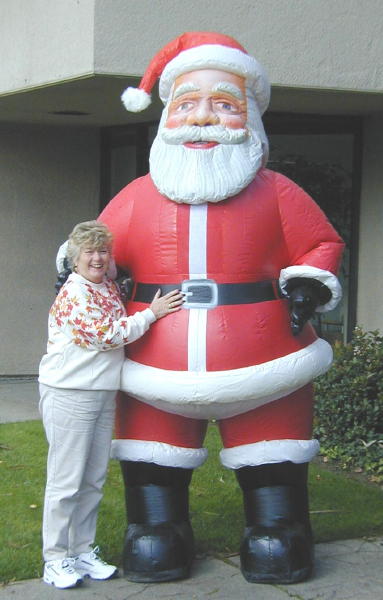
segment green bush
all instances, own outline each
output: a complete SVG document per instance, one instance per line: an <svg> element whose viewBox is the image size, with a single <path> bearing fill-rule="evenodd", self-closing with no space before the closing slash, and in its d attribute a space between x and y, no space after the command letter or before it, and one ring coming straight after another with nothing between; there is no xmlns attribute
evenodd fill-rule
<svg viewBox="0 0 383 600"><path fill-rule="evenodd" d="M314 434L321 443L322 454L341 463L344 468L362 469L376 481L383 481L383 336L376 331L364 332L360 328L356 328L351 342L347 344L336 344L334 350L334 364L326 374L318 379L315 385L316 397L316 410L314 422Z"/></svg>

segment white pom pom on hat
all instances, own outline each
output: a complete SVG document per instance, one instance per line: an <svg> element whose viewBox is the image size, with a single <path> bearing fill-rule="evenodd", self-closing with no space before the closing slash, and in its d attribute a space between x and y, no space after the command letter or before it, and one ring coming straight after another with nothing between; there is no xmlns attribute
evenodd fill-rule
<svg viewBox="0 0 383 600"><path fill-rule="evenodd" d="M127 110L133 112L140 112L148 107L151 103L151 95L143 89L130 87L125 90L121 96L122 102Z"/></svg>
<svg viewBox="0 0 383 600"><path fill-rule="evenodd" d="M166 104L174 80L181 74L195 70L208 68L222 70L245 77L247 84L254 93L261 115L266 110L270 99L270 85L265 71L255 58L249 56L245 49L232 37L220 33L210 32L186 32L169 43L158 52L151 61L137 89L130 87L123 92L121 98L126 110L133 112L139 112L147 108L151 102L151 92L158 78L160 98Z"/></svg>

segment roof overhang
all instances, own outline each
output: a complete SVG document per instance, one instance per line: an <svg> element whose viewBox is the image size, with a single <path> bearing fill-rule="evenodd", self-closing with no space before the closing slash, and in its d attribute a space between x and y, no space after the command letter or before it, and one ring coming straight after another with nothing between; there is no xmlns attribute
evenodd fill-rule
<svg viewBox="0 0 383 600"><path fill-rule="evenodd" d="M121 94L128 85L137 86L140 78L105 75L90 75L68 81L49 84L33 89L20 90L0 96L0 122L39 123L62 125L76 125L98 127L125 125L131 123L154 121L159 119L163 105L158 97L157 90L154 91L152 105L142 113L128 113L120 101ZM271 102L267 112L285 112L302 114L362 116L374 113L383 113L383 93L342 90L272 86Z"/></svg>

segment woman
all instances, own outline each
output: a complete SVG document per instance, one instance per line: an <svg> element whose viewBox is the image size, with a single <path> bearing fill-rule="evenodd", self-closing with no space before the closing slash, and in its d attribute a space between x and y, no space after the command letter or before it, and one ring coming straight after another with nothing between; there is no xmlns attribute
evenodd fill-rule
<svg viewBox="0 0 383 600"><path fill-rule="evenodd" d="M70 265L73 271L61 289L49 313L47 353L42 358L39 371L40 393L40 411L49 445L43 523L44 581L59 588L75 587L87 576L96 579L108 579L117 573L117 568L102 561L98 555L98 548L93 548L98 510L107 469L114 417L116 392L119 388L121 368L124 356L123 346L141 337L154 321L180 309L184 297L176 289L160 298L160 290L156 294L149 309L127 317L116 286L106 275L111 259L112 235L104 225L95 221L79 223L70 234L67 253Z"/></svg>

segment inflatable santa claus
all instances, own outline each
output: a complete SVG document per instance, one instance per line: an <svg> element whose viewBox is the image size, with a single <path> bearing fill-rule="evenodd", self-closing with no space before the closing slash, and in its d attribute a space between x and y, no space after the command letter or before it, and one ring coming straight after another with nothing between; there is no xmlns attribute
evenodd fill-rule
<svg viewBox="0 0 383 600"><path fill-rule="evenodd" d="M186 294L183 309L153 325L151 333L130 345L122 374L122 393L119 399L113 456L121 461L126 491L128 525L123 554L124 572L131 581L156 582L188 576L193 556L193 534L188 513L188 490L193 470L205 462L204 436L209 418L217 420L222 440L221 464L234 470L243 493L246 527L240 551L242 573L249 582L295 582L307 578L312 570L312 535L309 521L307 491L307 465L318 451L318 441L311 439L313 400L311 381L330 367L333 352L327 342L318 338L308 319L316 312L331 311L342 297L337 273L344 244L317 205L302 189L284 176L266 169L268 145L261 118L269 102L269 84L263 68L237 41L225 35L208 32L185 33L163 48L152 60L137 90L128 87L122 98L127 110L138 111L149 105L151 89L159 78L159 94L165 106L150 156L150 173L124 187L99 216L114 234L116 264L131 275L135 286L127 308L129 315L148 306L159 287L163 293L178 287Z"/></svg>

